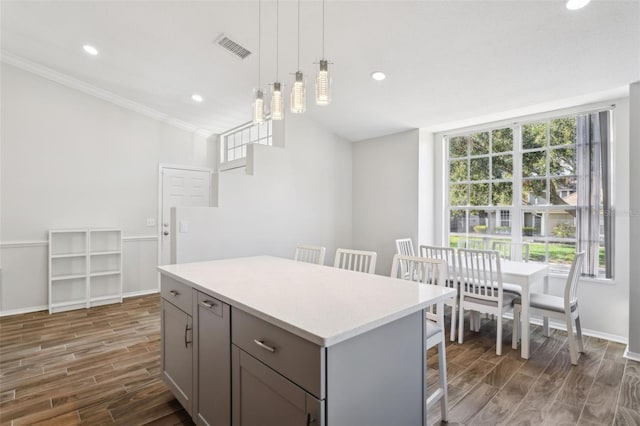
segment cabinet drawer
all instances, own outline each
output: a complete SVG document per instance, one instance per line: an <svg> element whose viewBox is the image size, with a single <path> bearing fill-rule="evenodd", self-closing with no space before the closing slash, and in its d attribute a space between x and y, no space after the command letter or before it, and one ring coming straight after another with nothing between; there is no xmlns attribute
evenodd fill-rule
<svg viewBox="0 0 640 426"><path fill-rule="evenodd" d="M165 275L161 275L161 297L179 308L184 312L190 315L192 314L192 289L188 286L177 281Z"/></svg>
<svg viewBox="0 0 640 426"><path fill-rule="evenodd" d="M198 291L197 294L197 302L200 307L220 317L224 316L223 315L223 302Z"/></svg>
<svg viewBox="0 0 640 426"><path fill-rule="evenodd" d="M293 334L246 313L232 307L232 342L250 354L303 388L321 400L325 398L324 362L325 360L324 349L317 345Z"/></svg>

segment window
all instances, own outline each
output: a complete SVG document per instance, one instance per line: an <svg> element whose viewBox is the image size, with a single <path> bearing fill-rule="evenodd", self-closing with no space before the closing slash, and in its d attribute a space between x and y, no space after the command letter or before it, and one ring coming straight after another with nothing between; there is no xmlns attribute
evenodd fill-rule
<svg viewBox="0 0 640 426"><path fill-rule="evenodd" d="M560 117L517 124L511 127L493 128L477 132L448 137L448 216L449 242L451 246L458 247L481 241L483 247L490 248L493 241L530 242L530 260L549 263L556 272L567 273L576 250L585 250L591 258L590 265L585 265L584 273L593 276L613 277L612 246L613 232L610 205L608 154L610 111Z"/></svg>
<svg viewBox="0 0 640 426"><path fill-rule="evenodd" d="M272 120L268 119L262 124L258 124L248 123L232 130L221 135L220 154L221 164L237 161L246 158L247 152L247 145L254 143L266 145L272 145Z"/></svg>

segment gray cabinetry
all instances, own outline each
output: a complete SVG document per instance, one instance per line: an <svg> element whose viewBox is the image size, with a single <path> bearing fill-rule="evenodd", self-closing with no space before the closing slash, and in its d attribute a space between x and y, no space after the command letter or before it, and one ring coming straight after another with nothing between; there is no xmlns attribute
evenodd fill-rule
<svg viewBox="0 0 640 426"><path fill-rule="evenodd" d="M425 402L427 398L424 307L455 296L455 290L437 286L425 286L370 274L359 273L272 257L261 256L253 258L232 259L164 266L159 268L162 273L163 325L163 380L198 425L271 426L340 426L344 425L391 426L413 426L426 424ZM193 315L193 337L189 332Z"/></svg>
<svg viewBox="0 0 640 426"><path fill-rule="evenodd" d="M198 291L193 291L194 309L194 350L195 412L194 419L197 425L220 426L229 426L231 422L231 375L230 306L218 300Z"/></svg>
<svg viewBox="0 0 640 426"><path fill-rule="evenodd" d="M232 348L233 392L233 426L310 426L323 425L323 402L317 399L289 380L239 348L233 344Z"/></svg>
<svg viewBox="0 0 640 426"><path fill-rule="evenodd" d="M233 422L234 426L271 425L310 425L319 426L324 424L324 411L323 407L324 391L324 349L312 343L238 309L232 309L232 360Z"/></svg>
<svg viewBox="0 0 640 426"><path fill-rule="evenodd" d="M192 334L192 316L177 307L163 298L162 303L162 315L161 319L162 329L161 364L163 380L188 413L192 415L193 374L192 361L193 357Z"/></svg>

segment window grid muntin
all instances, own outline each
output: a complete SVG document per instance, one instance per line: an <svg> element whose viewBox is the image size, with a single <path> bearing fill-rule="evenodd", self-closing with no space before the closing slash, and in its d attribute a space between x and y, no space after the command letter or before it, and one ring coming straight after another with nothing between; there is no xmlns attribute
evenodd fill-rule
<svg viewBox="0 0 640 426"><path fill-rule="evenodd" d="M262 124L258 124L248 123L232 130L221 135L222 140L221 149L221 164L243 159L246 158L247 145L254 143L265 145L272 145L273 141L272 128L272 120L268 119Z"/></svg>
<svg viewBox="0 0 640 426"><path fill-rule="evenodd" d="M447 215L446 219L449 223L448 234L464 234L464 238L469 238L469 233L470 224L469 215L472 210L492 211L499 210L507 210L506 206L471 205L470 184L487 183L491 192L491 183L504 182L512 182L512 204L508 209L513 218L514 209L520 212L520 216L524 216L525 212L530 212L543 210L543 223L545 227L541 236L536 236L536 242L544 243L545 253L544 262L549 263L549 243L573 243L574 252L577 245L577 235L572 238L564 238L552 236L550 226L549 213L553 211L560 211L575 210L576 206L555 205L551 204L550 190L551 180L559 178L576 178L575 173L566 175L558 174L551 174L551 150L573 148L575 157L577 152L575 138L572 143L556 145L551 145L551 121L564 118L576 118L581 113L536 120L524 121L511 127L512 131L513 151L494 153L491 147L493 131L507 128L503 126L487 129L481 129L471 133L457 134L453 137L464 137L471 138L471 134L489 132L490 138L490 149L488 154L476 155L470 155L470 148L467 148L467 181L450 181L448 190L455 184L467 184L467 205L452 205L448 195ZM490 158L499 155L511 155L513 159L512 166L512 179L492 179L494 170L490 169L489 180L470 181L471 172L470 163L471 158L489 157L490 168L494 165ZM523 198L523 182L533 179L545 180L545 204L525 205L515 197ZM545 175L525 178L522 164L524 153L535 152L544 152L545 158ZM544 122L545 126L545 146L525 149L522 135L524 125ZM462 233L451 231L451 211L465 211L465 218L466 230ZM517 233L512 221L512 239L515 243L524 240L523 231L525 227L524 218L520 218L519 231ZM450 162L461 160L465 157L450 157L450 138L445 138L446 148L447 173L450 178ZM556 266L562 266L562 264L550 264L553 271ZM492 203L492 196L490 192L488 200ZM563 268L560 272L569 272ZM501 220L497 217L496 222Z"/></svg>

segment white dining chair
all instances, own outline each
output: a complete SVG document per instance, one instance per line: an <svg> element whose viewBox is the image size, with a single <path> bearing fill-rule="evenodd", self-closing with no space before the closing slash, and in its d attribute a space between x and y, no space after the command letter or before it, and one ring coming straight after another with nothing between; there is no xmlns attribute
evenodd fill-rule
<svg viewBox="0 0 640 426"><path fill-rule="evenodd" d="M425 326L426 333L425 342L425 351L437 346L439 375L439 387L426 399L427 410L439 401L441 406L441 417L443 421L447 422L448 404L446 354L445 339L444 306L443 302L436 304L435 314L431 311L426 311ZM393 259L391 277L404 279L429 285L446 285L448 267L445 260L439 259L410 256L396 254Z"/></svg>
<svg viewBox="0 0 640 426"><path fill-rule="evenodd" d="M529 305L531 313L537 313L543 316L565 321L567 329L571 363L577 365L578 352L584 353L584 348L579 314L577 292L577 286L582 269L584 260L585 252L579 252L574 257L570 271L565 284L564 296L562 297L538 293L530 293ZM517 350L517 342L519 341L520 325L520 315L522 302L520 298L514 299L514 333L516 336L513 340L513 348ZM575 336L573 330L574 322L576 327Z"/></svg>
<svg viewBox="0 0 640 426"><path fill-rule="evenodd" d="M452 307L451 318L450 340L455 342L457 327L457 312L459 301L459 279L457 273L457 260L454 248L437 246L423 245L419 245L419 251L420 257L435 259L444 260L448 266L446 277L446 284L448 287L456 289L457 292L456 297L446 302L446 305Z"/></svg>
<svg viewBox="0 0 640 426"><path fill-rule="evenodd" d="M509 241L492 241L492 250L495 250L499 252L500 256L503 260L529 262L530 244L526 242L522 243L513 243Z"/></svg>
<svg viewBox="0 0 640 426"><path fill-rule="evenodd" d="M487 242L485 239L471 238L467 240L458 240L458 248L472 249L477 250L484 250L488 249Z"/></svg>
<svg viewBox="0 0 640 426"><path fill-rule="evenodd" d="M513 300L518 296L512 293L504 292L499 253L495 251L481 250L458 249L458 261L460 280L459 327L458 332L458 341L462 345L464 334L464 309L495 315L497 328L496 355L501 355L502 349L502 324L503 314L513 309ZM475 324L475 330L479 330L479 324Z"/></svg>
<svg viewBox="0 0 640 426"><path fill-rule="evenodd" d="M377 257L377 253L372 251L366 251L337 248L334 261L334 267L342 269L368 273L375 273L375 269Z"/></svg>
<svg viewBox="0 0 640 426"><path fill-rule="evenodd" d="M411 238L405 238L403 239L396 239L395 241L397 252L397 254L408 256L415 256L414 247Z"/></svg>
<svg viewBox="0 0 640 426"><path fill-rule="evenodd" d="M294 260L307 263L319 264L320 265L324 264L326 249L326 247L309 245L297 244L294 255Z"/></svg>

